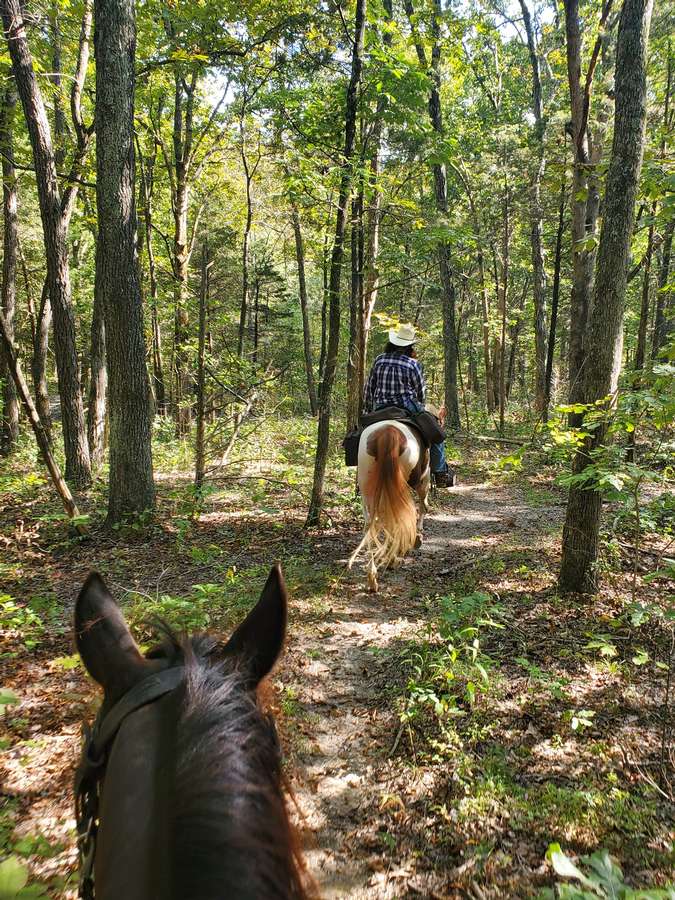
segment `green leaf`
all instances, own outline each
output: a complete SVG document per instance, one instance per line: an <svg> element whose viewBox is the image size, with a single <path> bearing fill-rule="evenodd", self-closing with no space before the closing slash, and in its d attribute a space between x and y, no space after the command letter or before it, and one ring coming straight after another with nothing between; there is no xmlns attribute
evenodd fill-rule
<svg viewBox="0 0 675 900"><path fill-rule="evenodd" d="M559 844L553 843L549 845L546 857L558 875L565 878L572 878L577 880L589 887L594 888L593 884L573 862L566 855L561 849Z"/></svg>
<svg viewBox="0 0 675 900"><path fill-rule="evenodd" d="M7 688L0 688L0 707L19 704L20 701L18 696L11 690Z"/></svg>
<svg viewBox="0 0 675 900"><path fill-rule="evenodd" d="M3 900L8 900L15 897L25 886L28 880L28 868L21 862L17 856L10 856L0 864L0 897Z"/></svg>

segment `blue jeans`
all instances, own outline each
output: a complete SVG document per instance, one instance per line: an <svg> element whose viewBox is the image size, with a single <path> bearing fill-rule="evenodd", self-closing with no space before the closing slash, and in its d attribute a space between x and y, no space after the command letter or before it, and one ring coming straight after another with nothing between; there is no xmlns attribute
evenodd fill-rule
<svg viewBox="0 0 675 900"><path fill-rule="evenodd" d="M446 473L447 467L444 442L430 445L430 466L433 473ZM413 415L424 410L424 405L414 399L410 399L402 406Z"/></svg>

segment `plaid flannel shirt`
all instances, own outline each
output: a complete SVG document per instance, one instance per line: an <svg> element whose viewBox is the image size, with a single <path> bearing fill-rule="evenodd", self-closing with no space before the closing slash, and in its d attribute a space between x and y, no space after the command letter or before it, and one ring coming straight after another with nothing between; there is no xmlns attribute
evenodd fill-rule
<svg viewBox="0 0 675 900"><path fill-rule="evenodd" d="M408 402L412 400L424 405L425 401L425 384L421 366L417 360L400 353L385 353L378 356L373 364L364 393L364 408L367 412L391 405L406 408Z"/></svg>

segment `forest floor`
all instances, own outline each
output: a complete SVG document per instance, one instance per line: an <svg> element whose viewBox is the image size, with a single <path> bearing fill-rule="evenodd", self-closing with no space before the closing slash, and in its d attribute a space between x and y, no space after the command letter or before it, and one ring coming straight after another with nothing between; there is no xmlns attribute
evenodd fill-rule
<svg viewBox="0 0 675 900"><path fill-rule="evenodd" d="M323 898L490 898L534 896L554 879L544 853L553 840L573 855L607 847L635 886L665 883L673 868L673 774L661 738L672 713L664 708L669 631L656 612L666 591L642 578L661 551L659 541L646 538L636 578L626 539L613 539L602 589L596 597L560 598L555 589L565 498L548 468L506 476L494 467L499 450L458 446L459 485L434 497L423 546L394 571L382 574L379 594L368 594L360 565L348 572L345 562L360 537L361 521L351 474L337 465L330 471L327 526L319 532L302 528L312 446L308 435L279 425L276 460L267 462L261 449L210 479L212 490L201 506L194 505L184 459L158 451L159 518L113 532L103 528L100 485L81 505L91 515L90 536L83 542L67 534L47 484L27 465L0 476L0 687L17 695L0 719L0 856L10 852L24 858L34 879L53 897L74 898L75 851L71 784L81 724L96 709L96 693L73 653L70 623L73 600L90 569L100 570L143 641L150 636L144 623L154 613L184 627L228 630L255 601L272 560L282 560L292 600L287 647L273 678L275 703L310 871Z"/></svg>

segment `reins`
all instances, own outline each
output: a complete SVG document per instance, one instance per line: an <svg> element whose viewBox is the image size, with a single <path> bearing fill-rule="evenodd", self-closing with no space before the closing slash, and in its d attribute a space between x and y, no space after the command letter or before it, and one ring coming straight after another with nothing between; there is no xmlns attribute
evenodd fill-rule
<svg viewBox="0 0 675 900"><path fill-rule="evenodd" d="M83 900L94 900L94 865L99 817L100 783L104 773L110 750L121 725L127 716L177 688L185 679L185 667L179 666L162 670L147 677L133 687L102 718L100 712L92 727L83 726L84 741L81 759L75 777L75 805L77 828L77 838L80 867L79 896Z"/></svg>

